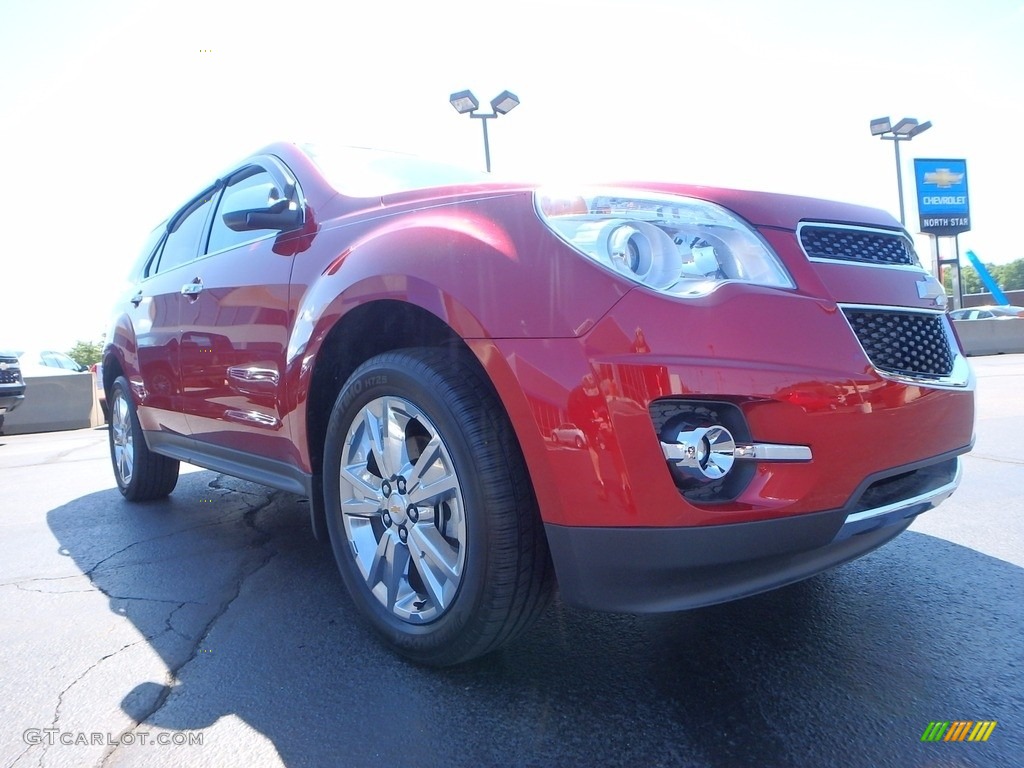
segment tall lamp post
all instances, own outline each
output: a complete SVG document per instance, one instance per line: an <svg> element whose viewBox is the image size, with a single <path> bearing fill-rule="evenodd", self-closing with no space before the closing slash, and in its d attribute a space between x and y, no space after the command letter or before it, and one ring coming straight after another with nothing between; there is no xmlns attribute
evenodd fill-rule
<svg viewBox="0 0 1024 768"><path fill-rule="evenodd" d="M904 118L893 126L888 116L870 121L871 134L883 140L889 140L894 142L900 213L900 222L905 226L905 213L900 155L900 142L910 140L932 127L930 120L920 124L915 118Z"/></svg>
<svg viewBox="0 0 1024 768"><path fill-rule="evenodd" d="M506 114L519 105L520 101L514 94L507 90L504 91L489 102L493 112L483 114L477 113L479 102L470 90L464 90L450 95L450 102L459 114L469 113L469 117L482 120L485 160L487 173L491 171L491 167L487 120Z"/></svg>

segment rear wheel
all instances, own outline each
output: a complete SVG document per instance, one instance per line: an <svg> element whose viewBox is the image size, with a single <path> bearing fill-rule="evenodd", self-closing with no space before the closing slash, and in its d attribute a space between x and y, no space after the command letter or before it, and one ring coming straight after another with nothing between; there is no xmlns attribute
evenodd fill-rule
<svg viewBox="0 0 1024 768"><path fill-rule="evenodd" d="M111 388L110 422L108 432L111 460L118 487L123 496L130 501L146 501L165 497L175 488L179 471L179 461L151 452L145 442L134 404L130 398L128 381L123 377L118 377Z"/></svg>
<svg viewBox="0 0 1024 768"><path fill-rule="evenodd" d="M490 651L523 631L546 606L553 587L552 568L536 504L522 457L506 416L491 388L467 353L458 350L401 350L371 358L355 372L339 395L331 417L325 449L324 486L328 528L338 566L356 605L391 646L417 662L439 666L460 663Z"/></svg>

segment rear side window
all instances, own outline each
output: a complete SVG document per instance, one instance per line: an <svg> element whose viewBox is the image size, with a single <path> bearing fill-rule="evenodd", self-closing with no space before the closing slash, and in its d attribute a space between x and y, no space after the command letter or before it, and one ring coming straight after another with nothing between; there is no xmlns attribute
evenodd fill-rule
<svg viewBox="0 0 1024 768"><path fill-rule="evenodd" d="M201 198L197 198L174 223L174 229L168 233L155 271L162 273L195 259L198 255L201 240L206 230L207 219L216 199L216 192L212 190Z"/></svg>
<svg viewBox="0 0 1024 768"><path fill-rule="evenodd" d="M156 252L166 230L166 221L152 231L147 238L131 273L131 280L152 276L156 271Z"/></svg>

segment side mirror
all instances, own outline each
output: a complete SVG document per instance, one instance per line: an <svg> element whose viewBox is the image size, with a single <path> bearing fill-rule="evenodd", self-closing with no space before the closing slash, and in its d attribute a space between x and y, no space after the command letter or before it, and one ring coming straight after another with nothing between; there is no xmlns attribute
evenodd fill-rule
<svg viewBox="0 0 1024 768"><path fill-rule="evenodd" d="M299 209L289 209L289 202L286 198L276 201L268 207L235 211L225 213L222 218L228 228L237 232L265 229L280 230L286 230L299 227L302 223L302 214Z"/></svg>

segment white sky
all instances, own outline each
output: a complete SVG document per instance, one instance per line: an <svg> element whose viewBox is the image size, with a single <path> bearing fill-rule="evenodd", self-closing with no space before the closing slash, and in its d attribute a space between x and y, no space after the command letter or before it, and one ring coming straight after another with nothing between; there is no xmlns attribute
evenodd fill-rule
<svg viewBox="0 0 1024 768"><path fill-rule="evenodd" d="M99 340L132 261L150 229L220 170L274 139L331 140L408 151L482 168L481 124L453 111L448 94L470 87L484 105L506 87L522 99L515 112L489 123L494 170L520 177L647 178L796 193L868 204L898 213L893 146L869 135L868 120L885 115L931 120L935 127L902 146L908 228L917 229L912 157L967 158L974 230L961 236L961 251L972 247L984 261L1006 262L1024 256L1017 224L1022 210L1014 195L1024 173L1024 3L1019 0L850 0L588 0L308 2L253 0L0 0L0 135L4 148L0 209L6 235L0 246L0 345L70 347L76 339ZM927 238L919 238L919 250L927 257Z"/></svg>

